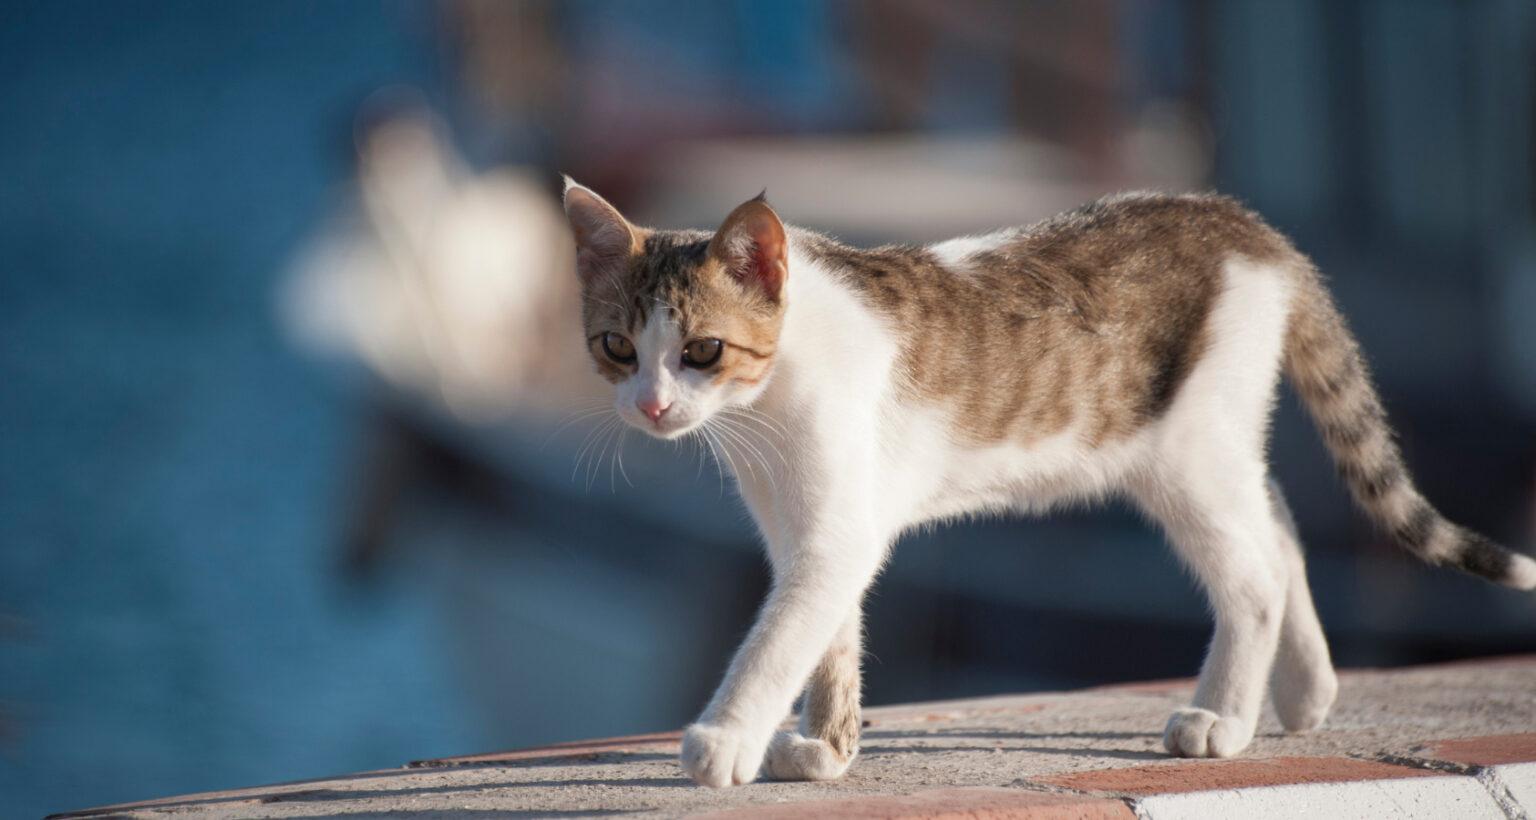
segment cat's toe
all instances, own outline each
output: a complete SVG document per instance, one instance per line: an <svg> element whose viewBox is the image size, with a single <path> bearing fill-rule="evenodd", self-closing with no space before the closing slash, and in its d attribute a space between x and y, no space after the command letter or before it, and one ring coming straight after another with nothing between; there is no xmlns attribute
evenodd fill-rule
<svg viewBox="0 0 1536 820"><path fill-rule="evenodd" d="M1212 711L1195 707L1190 707L1175 711L1169 720L1164 737L1164 745L1171 754L1184 757L1230 757L1242 751L1252 739L1254 727L1239 718L1219 715Z"/></svg>
<svg viewBox="0 0 1536 820"><path fill-rule="evenodd" d="M826 741L816 738L808 738L796 732L779 732L770 743L763 769L768 777L775 780L833 780L843 777L857 753L856 747L846 755L840 754Z"/></svg>
<svg viewBox="0 0 1536 820"><path fill-rule="evenodd" d="M700 784L714 788L750 783L755 779L762 762L766 743L755 742L745 733L720 726L701 723L688 726L682 741L681 762L687 775Z"/></svg>

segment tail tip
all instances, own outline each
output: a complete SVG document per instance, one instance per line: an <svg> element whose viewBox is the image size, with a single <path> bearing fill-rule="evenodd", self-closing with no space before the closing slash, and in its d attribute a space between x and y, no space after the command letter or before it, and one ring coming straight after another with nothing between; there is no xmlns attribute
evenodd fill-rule
<svg viewBox="0 0 1536 820"><path fill-rule="evenodd" d="M1536 589L1536 560L1524 555L1512 555L1503 583L1510 587L1523 590L1529 590Z"/></svg>

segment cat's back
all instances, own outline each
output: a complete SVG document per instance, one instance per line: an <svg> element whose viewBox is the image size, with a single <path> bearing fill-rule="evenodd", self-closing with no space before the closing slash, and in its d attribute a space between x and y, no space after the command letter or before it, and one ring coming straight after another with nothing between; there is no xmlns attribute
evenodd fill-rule
<svg viewBox="0 0 1536 820"><path fill-rule="evenodd" d="M924 246L893 245L870 249L850 248L813 234L804 239L806 246L874 307L905 319L909 309L935 299L964 302L975 296L996 309L1033 309L1059 307L1086 311L1113 297L1117 287L1122 297L1149 288L1185 290L1234 254L1261 260L1295 255L1285 238L1231 198L1213 194L1170 194L1150 192L1129 192L1111 195L1031 225L952 239Z"/></svg>
<svg viewBox="0 0 1536 820"><path fill-rule="evenodd" d="M1235 253L1257 258L1271 257L1291 252L1290 244L1264 221L1230 197L1211 193L1170 194L1157 192L1133 191L1111 195L1013 232L1003 247L1004 256L989 261L1009 261L1007 256L1032 255L1040 266L1056 263L1097 263L1103 273L1121 273L1159 261L1194 263L1210 257L1222 258Z"/></svg>
<svg viewBox="0 0 1536 820"><path fill-rule="evenodd" d="M900 367L911 401L944 408L968 440L1031 439L1057 431L1084 415L1092 416L1093 439L1127 432L1163 413L1205 345L1205 321L1222 289L1224 266L1234 257L1276 263L1300 258L1282 236L1230 198L1203 194L1169 195L1137 192L1110 196L1035 224L928 245L853 249L813 236L803 241L809 252L896 330L901 348Z"/></svg>

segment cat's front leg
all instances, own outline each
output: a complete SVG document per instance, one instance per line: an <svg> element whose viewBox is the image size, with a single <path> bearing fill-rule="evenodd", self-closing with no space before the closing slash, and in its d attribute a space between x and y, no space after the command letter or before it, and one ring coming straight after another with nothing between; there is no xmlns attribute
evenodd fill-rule
<svg viewBox="0 0 1536 820"><path fill-rule="evenodd" d="M697 722L686 730L682 746L682 763L690 778L712 787L743 784L756 779L775 731L842 628L847 624L879 565L885 544L870 531L857 536L816 538L786 561L776 563L775 582L754 626L734 658L722 684Z"/></svg>

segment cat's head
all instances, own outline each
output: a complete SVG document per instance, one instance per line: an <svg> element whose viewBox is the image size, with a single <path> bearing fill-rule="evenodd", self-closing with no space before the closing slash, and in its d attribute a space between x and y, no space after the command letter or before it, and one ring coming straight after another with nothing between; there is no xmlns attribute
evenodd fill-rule
<svg viewBox="0 0 1536 820"><path fill-rule="evenodd" d="M762 392L772 371L786 304L784 288L788 272L788 247L783 223L761 195L734 209L714 234L696 231L657 231L634 226L597 194L567 179L564 207L575 236L583 305L583 322L589 351L600 374L616 387L615 410L629 424L659 438L674 439L696 429L724 408L748 404Z"/></svg>

